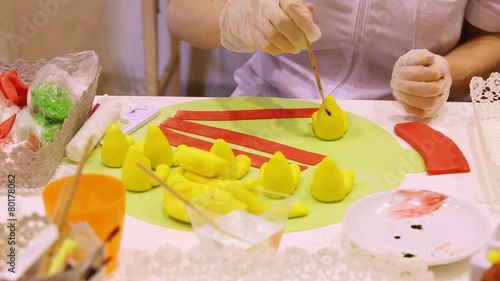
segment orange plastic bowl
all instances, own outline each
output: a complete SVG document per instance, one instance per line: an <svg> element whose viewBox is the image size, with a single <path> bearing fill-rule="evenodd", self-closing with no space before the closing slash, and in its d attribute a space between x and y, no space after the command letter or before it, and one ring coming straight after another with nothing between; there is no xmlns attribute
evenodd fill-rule
<svg viewBox="0 0 500 281"><path fill-rule="evenodd" d="M105 240L116 227L120 227L120 231L112 238L106 248L107 255L111 258L109 262L106 266L106 271L109 275L116 267L120 248L125 213L126 191L126 187L122 181L114 177L101 174L82 174L71 206L68 212L67 221L75 223L80 222L87 222L99 239ZM48 184L43 191L42 196L47 216L52 217L60 194L67 181L69 181L68 188L72 186L74 176L67 176L59 179Z"/></svg>

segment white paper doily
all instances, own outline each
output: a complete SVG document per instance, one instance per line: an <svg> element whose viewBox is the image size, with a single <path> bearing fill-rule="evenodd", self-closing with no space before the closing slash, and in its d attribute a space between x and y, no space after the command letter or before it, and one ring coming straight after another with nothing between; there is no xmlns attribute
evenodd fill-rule
<svg viewBox="0 0 500 281"><path fill-rule="evenodd" d="M266 280L307 280L320 281L325 280L334 281L338 280L347 281L353 280L366 281L430 281L434 279L433 274L424 264L410 259L405 260L394 254L387 254L376 257L368 254L361 250L354 250L342 255L336 248L326 247L320 249L312 254L301 248L295 247L287 248L275 255L272 249L262 248L248 252L233 247L229 247L218 250L206 249L201 246L196 246L184 252L173 246L166 245L159 247L153 255L141 250L123 250L120 256L119 266L117 270L109 280L114 281L130 281L134 280L151 281L181 281L215 281L234 280L243 281Z"/></svg>
<svg viewBox="0 0 500 281"><path fill-rule="evenodd" d="M489 78L485 80L479 77L472 77L470 84L470 93L473 105L475 119L477 132L477 143L481 168L483 175L483 187L485 190L485 196L488 203L496 204L500 204L500 74L495 72L491 74Z"/></svg>

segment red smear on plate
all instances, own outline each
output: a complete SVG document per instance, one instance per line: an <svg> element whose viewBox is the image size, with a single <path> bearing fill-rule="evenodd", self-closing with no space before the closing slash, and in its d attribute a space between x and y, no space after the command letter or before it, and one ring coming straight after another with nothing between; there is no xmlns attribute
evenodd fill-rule
<svg viewBox="0 0 500 281"><path fill-rule="evenodd" d="M388 210L388 216L397 219L404 219L420 217L427 215L439 209L448 197L449 196L432 191L424 190L399 190L395 192L393 197L387 202L391 205Z"/></svg>

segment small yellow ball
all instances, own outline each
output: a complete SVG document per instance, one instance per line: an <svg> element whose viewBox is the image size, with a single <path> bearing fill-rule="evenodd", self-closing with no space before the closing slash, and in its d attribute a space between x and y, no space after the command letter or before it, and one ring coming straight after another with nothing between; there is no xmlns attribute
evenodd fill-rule
<svg viewBox="0 0 500 281"><path fill-rule="evenodd" d="M488 252L487 257L489 261L493 264L500 264L500 250L492 250Z"/></svg>

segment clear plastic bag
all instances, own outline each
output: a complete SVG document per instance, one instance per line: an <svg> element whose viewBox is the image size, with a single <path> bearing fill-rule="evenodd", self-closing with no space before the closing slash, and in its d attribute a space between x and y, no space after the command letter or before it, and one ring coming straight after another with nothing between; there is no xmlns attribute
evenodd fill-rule
<svg viewBox="0 0 500 281"><path fill-rule="evenodd" d="M62 129L62 124L75 104L95 78L99 67L99 60L97 55L93 50L88 50L54 58L38 70L34 80L31 84L28 91L28 107L38 125L42 127L42 143L52 142L56 131Z"/></svg>
<svg viewBox="0 0 500 281"><path fill-rule="evenodd" d="M51 60L44 66L40 68L36 75L34 80L31 84L30 91L29 89L28 104L33 94L33 90L41 84L55 84L66 90L70 95L71 100L75 102L89 86L96 76L99 66L99 60L97 54L91 50L79 52L57 57Z"/></svg>

